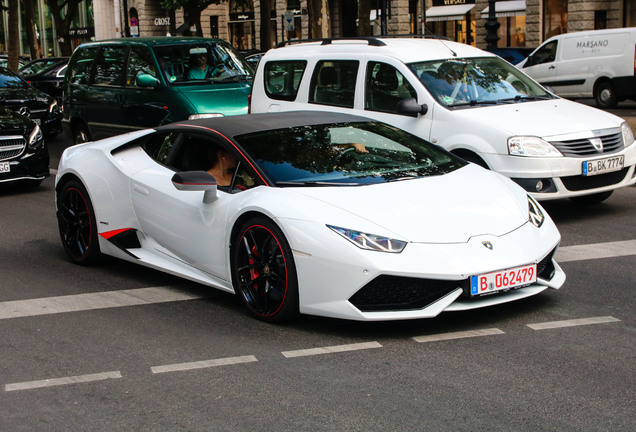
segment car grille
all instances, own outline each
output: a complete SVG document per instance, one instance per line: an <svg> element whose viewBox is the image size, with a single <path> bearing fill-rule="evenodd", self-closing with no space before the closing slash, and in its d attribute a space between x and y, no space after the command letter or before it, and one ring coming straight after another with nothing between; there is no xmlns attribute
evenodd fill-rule
<svg viewBox="0 0 636 432"><path fill-rule="evenodd" d="M437 280L382 275L377 277L354 294L348 301L363 312L384 311L393 311L421 309L441 298L457 288L465 285L467 281L459 281Z"/></svg>
<svg viewBox="0 0 636 432"><path fill-rule="evenodd" d="M551 141L550 143L560 151L564 156L579 157L584 157L597 155L600 153L604 154L617 152L623 149L622 133L620 131L616 133L599 136L602 142L603 146L601 151L598 151L591 142L590 139L579 139L564 141Z"/></svg>
<svg viewBox="0 0 636 432"><path fill-rule="evenodd" d="M458 288L462 288L465 297L470 297L470 279L455 281L413 278L382 275L377 277L358 291L349 299L350 303L363 312L397 311L422 309L443 297ZM555 249L537 264L537 274L539 278L550 281L554 276L555 268L552 259Z"/></svg>
<svg viewBox="0 0 636 432"><path fill-rule="evenodd" d="M592 189L608 186L620 183L625 177L629 169L628 167L622 170L588 177L579 175L573 176L561 177L561 180L566 188L571 191L576 191Z"/></svg>
<svg viewBox="0 0 636 432"><path fill-rule="evenodd" d="M21 136L5 136L0 138L0 161L14 158L22 154L26 146L26 140Z"/></svg>

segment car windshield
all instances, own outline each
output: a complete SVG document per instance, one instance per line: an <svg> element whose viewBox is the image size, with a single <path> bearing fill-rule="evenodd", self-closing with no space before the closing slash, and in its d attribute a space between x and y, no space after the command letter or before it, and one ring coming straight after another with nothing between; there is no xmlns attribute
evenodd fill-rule
<svg viewBox="0 0 636 432"><path fill-rule="evenodd" d="M247 134L234 137L238 142L278 186L313 185L359 185L442 175L462 167L465 163L447 152L409 133L385 124L374 122L354 122L300 126Z"/></svg>
<svg viewBox="0 0 636 432"><path fill-rule="evenodd" d="M497 57L451 59L413 63L409 67L439 103L449 108L486 106L495 104L523 102L528 101L554 98L545 89L530 79L523 73L510 64Z"/></svg>
<svg viewBox="0 0 636 432"><path fill-rule="evenodd" d="M54 65L61 61L58 59L39 59L28 64L24 67L20 69L20 74L24 76L32 75L37 73Z"/></svg>
<svg viewBox="0 0 636 432"><path fill-rule="evenodd" d="M5 69L5 70L0 71L0 88L17 88L22 89L30 86L18 76Z"/></svg>
<svg viewBox="0 0 636 432"><path fill-rule="evenodd" d="M156 46L154 50L165 78L170 84L179 85L200 84L202 81L216 83L238 82L252 79L253 71L251 67L231 46L221 43L211 43L195 43L174 45Z"/></svg>

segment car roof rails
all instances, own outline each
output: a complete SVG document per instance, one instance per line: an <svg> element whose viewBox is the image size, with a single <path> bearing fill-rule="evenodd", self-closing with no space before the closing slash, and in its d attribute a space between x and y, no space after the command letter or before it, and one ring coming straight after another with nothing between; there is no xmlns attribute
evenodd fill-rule
<svg viewBox="0 0 636 432"><path fill-rule="evenodd" d="M366 37L344 37L332 38L310 39L300 39L285 41L278 43L276 47L278 48L295 44L315 42L319 42L323 45L329 45L336 41L367 41L369 46L387 46L381 39L406 38L438 39L441 40L451 40L447 37L434 34L404 34L402 35L390 35Z"/></svg>

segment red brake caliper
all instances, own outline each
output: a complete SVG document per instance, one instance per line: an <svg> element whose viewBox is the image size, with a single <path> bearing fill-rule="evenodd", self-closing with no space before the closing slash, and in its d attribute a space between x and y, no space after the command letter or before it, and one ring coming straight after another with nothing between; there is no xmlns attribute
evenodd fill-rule
<svg viewBox="0 0 636 432"><path fill-rule="evenodd" d="M251 268L250 271L251 281L253 281L257 279L260 275L259 271L255 268ZM255 245L252 248L252 256L256 256L257 258L259 255ZM249 264L254 266L255 262L251 257L250 257L249 260ZM254 291L257 291L258 287L258 283L254 283L253 286Z"/></svg>

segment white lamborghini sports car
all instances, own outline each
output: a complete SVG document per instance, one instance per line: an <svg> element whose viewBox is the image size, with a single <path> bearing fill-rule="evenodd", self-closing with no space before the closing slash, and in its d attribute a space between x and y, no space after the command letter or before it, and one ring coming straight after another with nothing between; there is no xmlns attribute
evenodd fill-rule
<svg viewBox="0 0 636 432"><path fill-rule="evenodd" d="M191 120L66 148L56 177L56 207L62 243L69 257L78 264L89 264L104 253L239 295L253 316L268 322L287 320L300 313L356 320L391 320L433 317L444 311L460 311L508 302L562 287L566 276L553 258L561 237L554 223L536 202L511 180L465 161L400 129L361 117L323 112L293 112Z"/></svg>

